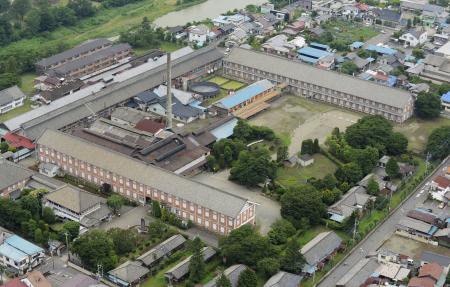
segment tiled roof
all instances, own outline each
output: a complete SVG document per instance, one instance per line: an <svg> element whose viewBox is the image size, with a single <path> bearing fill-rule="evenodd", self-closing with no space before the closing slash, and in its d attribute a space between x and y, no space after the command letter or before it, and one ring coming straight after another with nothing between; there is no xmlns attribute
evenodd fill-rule
<svg viewBox="0 0 450 287"><path fill-rule="evenodd" d="M443 267L438 264L439 263L431 263L425 264L420 268L419 272L419 276L420 278L425 277L429 277L437 281L438 281L441 276L443 271Z"/></svg>

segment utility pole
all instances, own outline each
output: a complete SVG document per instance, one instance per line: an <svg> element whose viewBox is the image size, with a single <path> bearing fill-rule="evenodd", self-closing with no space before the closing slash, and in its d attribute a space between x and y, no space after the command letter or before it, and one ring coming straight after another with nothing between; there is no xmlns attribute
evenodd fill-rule
<svg viewBox="0 0 450 287"><path fill-rule="evenodd" d="M167 76L166 74L167 80L166 78L167 83L167 87L166 92L167 90L166 101L166 113L167 117L166 122L166 129L171 131L172 127L172 103L171 82L172 75L171 70L171 54L169 51L167 54L167 69L166 67Z"/></svg>
<svg viewBox="0 0 450 287"><path fill-rule="evenodd" d="M70 260L70 255L69 244L68 237L69 233L67 232L64 233L66 240L66 244L68 256L67 262L71 261Z"/></svg>

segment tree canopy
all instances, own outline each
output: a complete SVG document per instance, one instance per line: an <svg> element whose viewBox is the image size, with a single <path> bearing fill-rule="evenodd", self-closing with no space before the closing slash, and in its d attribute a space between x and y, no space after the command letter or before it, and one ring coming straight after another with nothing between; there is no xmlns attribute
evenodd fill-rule
<svg viewBox="0 0 450 287"><path fill-rule="evenodd" d="M281 269L291 273L298 274L300 274L304 265L306 261L303 255L302 255L300 251L301 247L297 240L295 239L294 239L289 241L286 248L285 253L281 260Z"/></svg>
<svg viewBox="0 0 450 287"><path fill-rule="evenodd" d="M443 159L450 154L450 126L444 126L433 130L431 134L428 139L427 148L426 146L426 151L430 153L433 159L437 159L439 160Z"/></svg>
<svg viewBox="0 0 450 287"><path fill-rule="evenodd" d="M256 287L257 285L257 277L254 271L248 268L247 268L239 274L237 285L239 287Z"/></svg>
<svg viewBox="0 0 450 287"><path fill-rule="evenodd" d="M441 101L438 95L437 95L430 93L420 93L417 97L416 101L415 102L415 110L418 116L422 118L428 119L435 118L439 117L442 107Z"/></svg>
<svg viewBox="0 0 450 287"><path fill-rule="evenodd" d="M360 119L354 124L348 127L345 133L345 138L347 143L351 146L355 148L364 148L367 146L371 146L376 148L380 151L383 151L386 144L387 139L391 136L393 128L392 124L386 119L378 115L373 116L366 116Z"/></svg>

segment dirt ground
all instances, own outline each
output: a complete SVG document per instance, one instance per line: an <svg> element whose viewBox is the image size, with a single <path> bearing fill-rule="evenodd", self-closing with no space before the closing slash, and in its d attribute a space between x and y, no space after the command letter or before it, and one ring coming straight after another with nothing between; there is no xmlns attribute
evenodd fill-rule
<svg viewBox="0 0 450 287"><path fill-rule="evenodd" d="M420 259L422 252L427 251L448 256L450 256L450 249L440 246L435 246L428 244L423 243L396 235L394 235L384 243L382 247L383 248L412 257L412 258L417 260Z"/></svg>
<svg viewBox="0 0 450 287"><path fill-rule="evenodd" d="M338 127L343 131L348 126L356 122L362 115L334 107L326 104L315 102L292 95L286 95L271 104L271 108L268 110L259 114L250 120L250 124L268 126L283 138L288 136L290 145L289 148L289 153L294 154L300 151L302 140L310 138L318 138L320 143L323 144L327 136L330 134L334 127Z"/></svg>

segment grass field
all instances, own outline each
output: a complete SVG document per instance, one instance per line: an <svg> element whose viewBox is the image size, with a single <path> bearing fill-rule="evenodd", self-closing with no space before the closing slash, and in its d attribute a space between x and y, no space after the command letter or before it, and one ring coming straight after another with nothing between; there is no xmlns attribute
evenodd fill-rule
<svg viewBox="0 0 450 287"><path fill-rule="evenodd" d="M278 180L282 185L286 187L295 186L306 183L307 179L313 177L318 178L322 178L326 175L330 173L334 173L337 168L336 165L327 158L321 154L314 154L314 160L315 160L313 164L307 167L296 167L292 168L288 167L282 167L278 169Z"/></svg>
<svg viewBox="0 0 450 287"><path fill-rule="evenodd" d="M434 120L424 120L415 117L400 125L396 125L394 129L399 132L403 133L409 140L409 144L408 148L412 150L417 153L421 153L425 149L428 137L434 129L446 125L450 125L450 119L442 117Z"/></svg>
<svg viewBox="0 0 450 287"><path fill-rule="evenodd" d="M21 83L20 88L23 92L29 96L31 96L33 95L35 91L34 86L34 80L37 75L34 73L26 73L22 75L21 76Z"/></svg>
<svg viewBox="0 0 450 287"><path fill-rule="evenodd" d="M230 81L229 79L218 76L215 76L208 80L208 81L216 84L219 85L219 86L224 84Z"/></svg>
<svg viewBox="0 0 450 287"><path fill-rule="evenodd" d="M334 37L336 41L343 41L349 43L357 41L365 41L377 35L380 32L375 27L371 26L365 26L359 23L340 20L335 21L330 21L321 26L325 31L330 32Z"/></svg>
<svg viewBox="0 0 450 287"><path fill-rule="evenodd" d="M245 86L245 84L241 82L231 80L226 83L221 85L221 88L228 90L235 90L235 91L240 89Z"/></svg>

